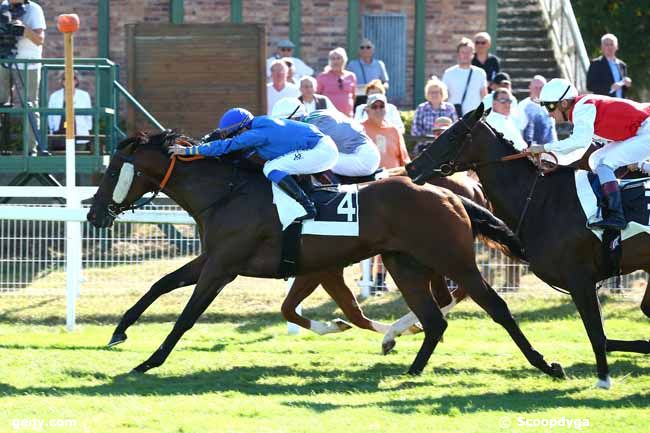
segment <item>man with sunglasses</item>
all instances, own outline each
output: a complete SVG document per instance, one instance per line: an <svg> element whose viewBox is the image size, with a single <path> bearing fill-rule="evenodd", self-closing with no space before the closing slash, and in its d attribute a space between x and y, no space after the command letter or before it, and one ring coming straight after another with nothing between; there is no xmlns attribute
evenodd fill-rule
<svg viewBox="0 0 650 433"><path fill-rule="evenodd" d="M540 94L540 103L557 122L572 122L574 132L566 139L541 145L533 145L528 149L533 153L554 152L565 154L578 149L585 149L589 147L593 137L608 141L603 147L592 153L589 159L589 166L598 176L606 203L603 220L592 224L591 227L616 230L621 230L627 226L622 207L620 190L614 172L617 168L650 159L650 105L623 99L591 94L579 95L577 90L568 80L556 78L544 85Z"/></svg>
<svg viewBox="0 0 650 433"><path fill-rule="evenodd" d="M367 99L366 90L366 86L372 81L378 79L387 91L389 79L385 65L383 61L374 58L374 44L368 39L363 39L359 47L359 58L349 62L347 68L356 75L357 83L355 105L355 109L358 105L366 103Z"/></svg>
<svg viewBox="0 0 650 433"><path fill-rule="evenodd" d="M278 42L277 49L273 56L269 57L266 61L266 70L267 80L271 79L271 66L274 61L288 57L293 64L293 79L295 83L298 83L303 76L311 76L314 74L314 70L308 66L299 58L293 56L295 45L294 43L287 39L283 39Z"/></svg>
<svg viewBox="0 0 650 433"><path fill-rule="evenodd" d="M487 79L491 85L500 71L500 61L498 57L488 52L491 46L491 36L486 32L478 32L474 37L474 43L475 53L472 59L472 65L482 68L486 73Z"/></svg>
<svg viewBox="0 0 650 433"><path fill-rule="evenodd" d="M526 149L527 145L512 115L513 101L513 96L507 88L498 88L493 92L492 105L492 110L486 119L491 126L503 134L505 138L513 142L513 146L520 151Z"/></svg>

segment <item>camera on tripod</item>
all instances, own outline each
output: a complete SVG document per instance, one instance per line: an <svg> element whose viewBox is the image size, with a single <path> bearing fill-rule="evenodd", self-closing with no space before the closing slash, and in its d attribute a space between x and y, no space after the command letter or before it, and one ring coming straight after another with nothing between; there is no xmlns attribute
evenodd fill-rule
<svg viewBox="0 0 650 433"><path fill-rule="evenodd" d="M17 4L4 4L0 6L0 58L14 58L16 54L16 47L19 37L23 36L25 30L24 26L15 22L17 20L21 19L25 13L25 4L21 3Z"/></svg>

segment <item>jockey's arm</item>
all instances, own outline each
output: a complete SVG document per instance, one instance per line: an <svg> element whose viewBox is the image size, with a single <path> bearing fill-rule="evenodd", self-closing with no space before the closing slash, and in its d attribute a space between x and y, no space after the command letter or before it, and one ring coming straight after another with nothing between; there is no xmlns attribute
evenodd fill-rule
<svg viewBox="0 0 650 433"><path fill-rule="evenodd" d="M588 103L582 103L575 106L573 114L573 132L568 138L561 140L548 143L544 145L544 151L555 152L562 154L566 154L578 149L588 147L591 143L594 133L594 125L596 117L596 108L594 104Z"/></svg>
<svg viewBox="0 0 650 433"><path fill-rule="evenodd" d="M241 134L234 137L220 140L209 141L209 142L194 146L184 147L185 155L200 155L210 157L217 157L238 150L256 147L264 144L267 139L258 132L260 131L252 130L248 130Z"/></svg>

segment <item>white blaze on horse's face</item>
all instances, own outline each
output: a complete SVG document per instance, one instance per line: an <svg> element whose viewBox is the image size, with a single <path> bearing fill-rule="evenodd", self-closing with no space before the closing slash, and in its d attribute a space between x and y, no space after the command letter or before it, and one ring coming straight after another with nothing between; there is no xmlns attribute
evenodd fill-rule
<svg viewBox="0 0 650 433"><path fill-rule="evenodd" d="M115 203L120 204L124 201L129 191L133 181L134 175L135 170L133 164L125 162L122 166L118 180L116 185L114 189L112 198Z"/></svg>

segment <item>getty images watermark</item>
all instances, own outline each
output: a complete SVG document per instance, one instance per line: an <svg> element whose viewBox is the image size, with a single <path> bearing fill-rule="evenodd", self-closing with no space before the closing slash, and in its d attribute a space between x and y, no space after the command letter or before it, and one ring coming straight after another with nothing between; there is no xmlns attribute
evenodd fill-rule
<svg viewBox="0 0 650 433"><path fill-rule="evenodd" d="M44 419L32 418L30 419L11 419L11 425L14 431L35 431L39 432L48 429L49 432L53 429L73 428L77 427L77 419Z"/></svg>
<svg viewBox="0 0 650 433"><path fill-rule="evenodd" d="M505 429L518 428L543 427L550 429L558 429L558 431L563 429L576 430L582 430L590 427L589 419L583 418L568 418L564 416L557 418L528 418L519 416L515 418L511 417L502 417L499 423L501 428Z"/></svg>

